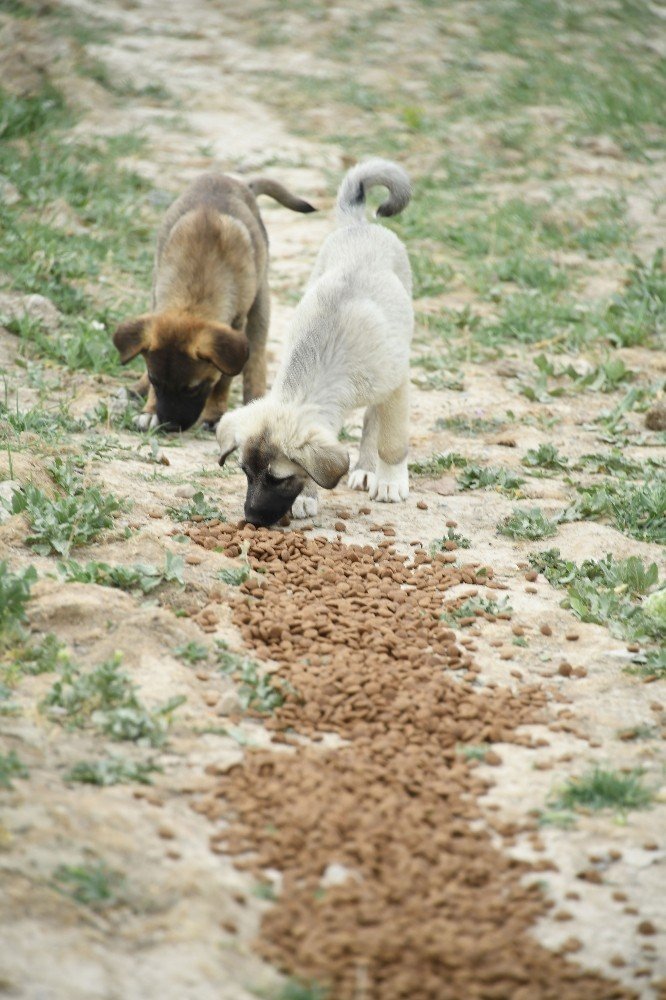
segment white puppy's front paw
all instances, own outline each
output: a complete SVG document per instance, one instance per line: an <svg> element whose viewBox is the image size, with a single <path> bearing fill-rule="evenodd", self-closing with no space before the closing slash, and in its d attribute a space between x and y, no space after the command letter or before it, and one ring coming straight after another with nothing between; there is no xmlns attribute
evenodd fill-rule
<svg viewBox="0 0 666 1000"><path fill-rule="evenodd" d="M292 518L297 519L301 519L315 516L318 512L318 498L300 494L292 504L291 513Z"/></svg>
<svg viewBox="0 0 666 1000"><path fill-rule="evenodd" d="M133 418L133 422L136 428L141 431L147 431L156 428L158 425L158 418L156 413L143 412Z"/></svg>
<svg viewBox="0 0 666 1000"><path fill-rule="evenodd" d="M376 477L375 473L363 469L357 468L352 471L348 476L348 486L354 490L364 490L370 492L376 488Z"/></svg>
<svg viewBox="0 0 666 1000"><path fill-rule="evenodd" d="M399 502L407 499L409 492L408 469L406 460L396 465L390 465L379 459L377 468L376 483L373 489L369 490L370 498L381 502Z"/></svg>

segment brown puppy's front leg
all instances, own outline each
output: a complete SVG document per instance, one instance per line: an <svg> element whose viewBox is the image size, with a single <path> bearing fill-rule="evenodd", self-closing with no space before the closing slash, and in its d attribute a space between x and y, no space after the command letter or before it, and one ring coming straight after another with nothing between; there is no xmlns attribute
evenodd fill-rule
<svg viewBox="0 0 666 1000"><path fill-rule="evenodd" d="M227 410L229 393L232 379L230 376L223 375L212 389L206 401L202 415L202 423L212 430L214 427Z"/></svg>
<svg viewBox="0 0 666 1000"><path fill-rule="evenodd" d="M243 403L246 404L264 395L266 390L266 344L270 314L270 306L268 286L265 282L258 292L254 302L249 312L246 327L246 334L249 346L249 357L243 369Z"/></svg>

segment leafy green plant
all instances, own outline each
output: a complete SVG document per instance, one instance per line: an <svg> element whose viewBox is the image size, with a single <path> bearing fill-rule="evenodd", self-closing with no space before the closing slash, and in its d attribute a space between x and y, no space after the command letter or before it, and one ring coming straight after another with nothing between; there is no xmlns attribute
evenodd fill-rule
<svg viewBox="0 0 666 1000"><path fill-rule="evenodd" d="M3 559L0 563L0 634L4 631L14 627L25 620L25 607L30 597L30 589L37 579L37 573L35 567L29 567L24 570L16 572L10 571L7 561Z"/></svg>
<svg viewBox="0 0 666 1000"><path fill-rule="evenodd" d="M147 743L153 746L162 746L166 740L168 727L174 710L186 700L184 696L174 697L158 708L149 711L137 697L137 687L126 674L120 671L121 656L119 654L85 674L69 663L44 700L41 707L53 720L80 728L90 724L112 739Z"/></svg>
<svg viewBox="0 0 666 1000"><path fill-rule="evenodd" d="M506 425L506 421L495 418L485 418L477 417L458 416L449 418L438 418L435 423L435 430L452 430L457 434L463 436L474 436L487 433L496 433L502 430Z"/></svg>
<svg viewBox="0 0 666 1000"><path fill-rule="evenodd" d="M199 491L187 502L179 507L167 506L166 511L172 519L178 522L182 522L190 520L201 521L209 521L215 519L225 521L224 515L206 499L203 492Z"/></svg>
<svg viewBox="0 0 666 1000"><path fill-rule="evenodd" d="M132 761L119 757L111 757L95 761L81 761L75 764L65 775L65 781L95 785L105 787L121 783L152 784L151 774L163 770L152 762L145 763Z"/></svg>
<svg viewBox="0 0 666 1000"><path fill-rule="evenodd" d="M548 519L539 508L530 508L524 509L514 508L511 514L506 517L498 524L497 529L499 533L515 539L528 539L533 540L551 537L557 533L557 522Z"/></svg>
<svg viewBox="0 0 666 1000"><path fill-rule="evenodd" d="M457 531L453 528L449 527L446 534L439 540L432 543L430 547L431 555L445 548L445 542L454 542L460 548L466 549L471 547L471 540Z"/></svg>
<svg viewBox="0 0 666 1000"><path fill-rule="evenodd" d="M58 563L58 569L66 581L71 582L91 583L131 591L139 591L144 594L148 594L165 583L177 583L183 586L183 559L167 551L165 565L163 570L149 564L139 563L126 566L119 565L113 566L102 562L90 561L84 565L73 560Z"/></svg>
<svg viewBox="0 0 666 1000"><path fill-rule="evenodd" d="M619 346L648 345L664 332L666 325L666 270L664 266L664 249L659 248L649 263L645 263L639 257L634 257L632 267L628 274L624 291L613 298L602 317L601 328L611 341Z"/></svg>
<svg viewBox="0 0 666 1000"><path fill-rule="evenodd" d="M193 665L199 662L206 661L209 656L209 651L207 647L192 640L173 649L174 655L187 662Z"/></svg>
<svg viewBox="0 0 666 1000"><path fill-rule="evenodd" d="M446 607L445 611L440 615L440 619L455 627L459 627L462 624L471 624L471 621L465 623L465 619L493 618L500 614L510 616L512 610L507 598L498 602L494 600L481 597L471 597L459 605Z"/></svg>
<svg viewBox="0 0 666 1000"><path fill-rule="evenodd" d="M641 782L642 771L637 770L627 774L600 768L595 769L581 776L569 779L566 785L552 801L554 808L569 809L584 808L597 811L608 808L624 812L633 809L645 808L653 799L652 793Z"/></svg>
<svg viewBox="0 0 666 1000"><path fill-rule="evenodd" d="M275 1000L327 1000L328 992L314 982L307 983L291 979L281 989Z"/></svg>
<svg viewBox="0 0 666 1000"><path fill-rule="evenodd" d="M28 770L18 757L15 751L12 750L5 754L0 753L0 788L4 788L9 790L13 789L12 778L27 778L29 774Z"/></svg>
<svg viewBox="0 0 666 1000"><path fill-rule="evenodd" d="M623 480L607 480L603 484L577 487L580 497L561 514L560 520L572 521L588 519L608 519L619 530L639 540L666 543L666 476L656 475L649 481L639 484Z"/></svg>
<svg viewBox="0 0 666 1000"><path fill-rule="evenodd" d="M287 683L262 671L256 662L233 652L223 642L216 642L216 656L221 670L230 675L239 683L238 695L243 708L250 709L262 714L270 714L284 703L285 693L291 690Z"/></svg>
<svg viewBox="0 0 666 1000"><path fill-rule="evenodd" d="M555 471L567 469L569 464L568 459L559 453L557 447L549 443L539 445L537 449L529 449L526 453L522 460L522 464L531 468L537 468Z"/></svg>
<svg viewBox="0 0 666 1000"><path fill-rule="evenodd" d="M250 566L243 566L239 567L232 567L227 569L223 569L218 572L218 578L226 584L234 586L239 586L249 578L251 570Z"/></svg>
<svg viewBox="0 0 666 1000"><path fill-rule="evenodd" d="M125 889L125 879L123 875L111 869L103 862L93 864L73 866L69 865L61 865L54 871L53 878L56 888L77 902L97 910L113 906L122 901Z"/></svg>
<svg viewBox="0 0 666 1000"><path fill-rule="evenodd" d="M658 566L654 563L645 566L639 557L633 556L625 560L617 560L609 553L600 560L589 559L578 565L572 561L562 559L557 548L529 555L529 563L552 584L566 589L567 596L562 605L569 609L582 621L605 625L616 635L629 639L651 640L665 634L663 627L645 615L640 603L640 598L658 586Z"/></svg>
<svg viewBox="0 0 666 1000"><path fill-rule="evenodd" d="M31 532L25 541L41 555L47 555L53 552L63 555L68 554L71 548L88 543L96 538L100 532L112 526L114 516L124 508L124 503L111 495L104 495L98 487L85 487L71 466L64 463L55 463L51 471L58 484L68 492L66 496L54 499L30 482L13 493L12 499L8 506L13 514L25 513L30 523Z"/></svg>
<svg viewBox="0 0 666 1000"><path fill-rule="evenodd" d="M490 488L505 492L515 492L525 482L524 478L514 473L510 469L500 468L484 467L474 464L468 464L456 479L458 485L464 490L472 490Z"/></svg>

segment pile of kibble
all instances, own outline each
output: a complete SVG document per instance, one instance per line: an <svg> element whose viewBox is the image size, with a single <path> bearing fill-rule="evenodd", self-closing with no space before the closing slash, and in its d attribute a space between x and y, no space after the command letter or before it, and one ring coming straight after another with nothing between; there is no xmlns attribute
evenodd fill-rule
<svg viewBox="0 0 666 1000"><path fill-rule="evenodd" d="M507 687L480 683L472 656L441 619L442 609L464 601L470 590L494 586L489 568L455 563L456 553L401 555L388 540L377 547L344 544L303 533L221 524L189 528L192 541L234 557L246 550L254 574L243 585L233 615L253 653L278 663L275 681L284 685L285 702L268 721L287 752L248 751L241 764L219 778L217 790L199 810L232 818L231 826L212 836L212 849L244 856L239 861L260 876L267 868L283 873L281 892L263 922L259 949L267 959L290 973L325 986L331 1000L610 1000L635 994L574 965L564 954L580 946L574 940L557 955L538 945L528 931L547 906L537 883L549 861L530 866L512 859L492 844L489 826L501 835L516 831L483 819L477 800L487 786L463 749L503 741L530 743L516 728L542 719L547 695L539 685L524 685L517 695ZM325 733L337 733L339 745L325 750L317 741ZM489 748L485 763L500 765L500 756Z"/></svg>

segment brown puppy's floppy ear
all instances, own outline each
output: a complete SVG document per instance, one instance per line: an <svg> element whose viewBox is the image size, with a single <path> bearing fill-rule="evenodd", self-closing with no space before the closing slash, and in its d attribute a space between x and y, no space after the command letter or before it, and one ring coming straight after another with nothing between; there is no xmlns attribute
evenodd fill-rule
<svg viewBox="0 0 666 1000"><path fill-rule="evenodd" d="M348 452L331 432L323 428L315 428L307 436L302 445L290 452L287 457L301 466L318 486L328 489L334 488L342 477L348 472L350 462Z"/></svg>
<svg viewBox="0 0 666 1000"><path fill-rule="evenodd" d="M239 374L242 370L249 356L249 345L245 334L224 324L208 323L203 328L196 341L195 349L197 357L210 362L224 374L231 376Z"/></svg>
<svg viewBox="0 0 666 1000"><path fill-rule="evenodd" d="M238 446L235 415L232 413L227 413L222 417L217 426L216 431L216 436L220 450L219 465L224 466L226 459Z"/></svg>
<svg viewBox="0 0 666 1000"><path fill-rule="evenodd" d="M146 334L147 328L150 319L148 315L120 324L113 335L113 342L120 355L120 362L124 365L133 359L142 351L147 349L148 345Z"/></svg>

